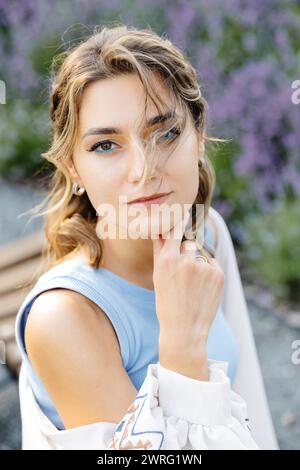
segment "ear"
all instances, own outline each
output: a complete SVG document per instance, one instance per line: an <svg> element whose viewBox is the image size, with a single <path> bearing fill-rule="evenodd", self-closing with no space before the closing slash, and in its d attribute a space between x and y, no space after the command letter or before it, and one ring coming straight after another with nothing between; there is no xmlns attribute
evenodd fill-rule
<svg viewBox="0 0 300 470"><path fill-rule="evenodd" d="M205 151L205 138L203 132L200 132L199 129L196 133L197 148L198 156L199 154L199 159L203 159L203 158Z"/></svg>
<svg viewBox="0 0 300 470"><path fill-rule="evenodd" d="M77 181L80 185L81 183L81 181L76 169L73 161L72 158L69 158L66 162L66 167L71 177L72 181Z"/></svg>
<svg viewBox="0 0 300 470"><path fill-rule="evenodd" d="M198 144L198 146L199 158L203 158L204 152L205 152L205 148L204 139L199 139Z"/></svg>

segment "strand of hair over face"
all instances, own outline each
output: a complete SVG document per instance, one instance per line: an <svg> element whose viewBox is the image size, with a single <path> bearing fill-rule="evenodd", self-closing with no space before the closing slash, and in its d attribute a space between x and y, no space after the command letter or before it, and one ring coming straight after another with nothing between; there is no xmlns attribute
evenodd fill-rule
<svg viewBox="0 0 300 470"><path fill-rule="evenodd" d="M66 164L72 157L78 134L80 105L85 88L91 83L133 73L137 74L143 86L145 94L144 107L135 122L136 136L140 136L145 127L146 111L150 99L160 114L177 112L180 117L172 119L168 125L164 124L163 129L157 129L144 139L136 138L135 143L144 158L144 163L140 183L141 187L150 176L156 163L164 164L180 143L180 138L176 139L166 146L160 146L161 137L175 126L184 132L189 118L193 124L198 140L204 142L221 140L206 136L206 103L201 93L197 72L184 55L168 38L157 35L151 28L139 29L122 24L111 26L95 27L91 36L55 57L53 61L49 114L52 126L52 138L50 148L41 155L54 169L49 179L47 196L41 203L25 213L32 212L34 217L45 216L44 228L47 241L47 246L43 255L47 262L47 268L73 256L83 249L91 265L99 268L102 257L102 246L95 229L97 222L97 214L86 193L80 197L72 194L72 182ZM214 169L205 153L199 165L199 190L194 204L203 204L207 216L215 182ZM163 93L159 93L158 80L162 87ZM192 225L196 228L196 220Z"/></svg>

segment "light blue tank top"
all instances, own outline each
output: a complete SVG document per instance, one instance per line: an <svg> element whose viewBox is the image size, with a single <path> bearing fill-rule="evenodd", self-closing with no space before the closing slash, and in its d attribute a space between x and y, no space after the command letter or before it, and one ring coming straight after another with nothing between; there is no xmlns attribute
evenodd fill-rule
<svg viewBox="0 0 300 470"><path fill-rule="evenodd" d="M27 369L29 382L38 403L43 411L58 429L64 429L63 423L46 389L34 370L26 352L24 337L26 322L30 309L34 301L40 293L53 288L65 288L78 292L90 299L102 309L109 318L114 328L119 341L123 365L135 387L139 390L146 376L148 364L158 362L158 349L159 323L156 315L155 302L155 292L132 283L102 267L98 269L90 266L83 259L74 258L62 262L41 275L37 282L27 295L18 311L16 319L16 340L22 359ZM233 384L236 374L238 360L238 346L220 306L219 306L208 336L207 351L209 358L228 362L228 376ZM205 239L212 245L214 244L208 225L205 224Z"/></svg>

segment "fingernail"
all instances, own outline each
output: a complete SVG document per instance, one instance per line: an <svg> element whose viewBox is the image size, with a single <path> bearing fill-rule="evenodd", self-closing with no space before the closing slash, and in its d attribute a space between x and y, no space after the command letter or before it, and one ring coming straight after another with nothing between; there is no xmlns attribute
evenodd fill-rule
<svg viewBox="0 0 300 470"><path fill-rule="evenodd" d="M185 247L185 249L193 251L195 251L197 247L196 246L195 242L188 240L183 242Z"/></svg>

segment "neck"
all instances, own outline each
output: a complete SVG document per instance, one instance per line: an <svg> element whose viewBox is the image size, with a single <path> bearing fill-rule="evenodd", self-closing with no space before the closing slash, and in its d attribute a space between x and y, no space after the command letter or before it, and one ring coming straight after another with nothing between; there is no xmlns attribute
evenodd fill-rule
<svg viewBox="0 0 300 470"><path fill-rule="evenodd" d="M118 275L145 288L154 290L153 281L153 244L151 239L112 239L107 238L100 241L103 248L103 257L101 262L101 266L106 268Z"/></svg>

